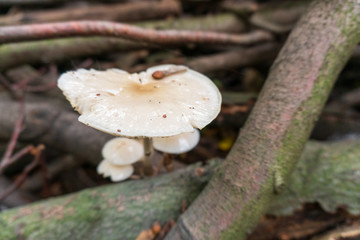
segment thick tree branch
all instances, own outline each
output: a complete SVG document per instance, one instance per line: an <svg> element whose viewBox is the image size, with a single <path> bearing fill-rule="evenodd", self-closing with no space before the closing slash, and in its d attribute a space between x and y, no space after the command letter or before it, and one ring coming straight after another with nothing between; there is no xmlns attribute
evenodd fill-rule
<svg viewBox="0 0 360 240"><path fill-rule="evenodd" d="M219 165L220 161L214 162L210 161L211 165L202 166L196 165L190 166L185 169L159 176L155 178L109 185L86 190L66 196L51 199L19 208L6 211L0 214L0 239L16 239L20 237L24 240L36 239L54 239L61 240L71 239L91 239L114 240L121 236L122 240L135 239L142 230L149 229L156 220L162 225L167 222L178 217L181 213L182 207L191 203L201 191L214 172L215 167ZM327 201L332 202L332 198L339 200L344 192L349 192L360 184L357 168L351 169L349 165L360 166L360 140L329 144L309 142L302 155L301 161L294 172L289 188L294 191L299 191L301 199L313 201L318 196L317 191L311 191L313 183L317 184L328 180L329 172L338 172L327 191ZM273 202L273 206L281 206L285 200L294 200L294 193L287 191ZM352 195L347 193L348 199L352 198L354 203L353 209L359 205L359 198L354 191ZM303 173L304 169L316 169L308 176ZM346 170L346 178L337 169ZM339 185L343 186L342 191L338 189ZM308 189L305 196L303 189ZM309 187L303 188L303 184Z"/></svg>
<svg viewBox="0 0 360 240"><path fill-rule="evenodd" d="M166 239L245 239L247 234L265 212L273 195L286 180L291 172L316 121L338 75L354 49L360 40L360 6L356 0L317 0L312 3L289 37L285 45L273 65L265 85L253 110L226 160L204 190L191 206L180 218L177 225Z"/></svg>
<svg viewBox="0 0 360 240"><path fill-rule="evenodd" d="M273 36L268 32L259 30L245 34L229 34L212 32L177 30L158 30L146 29L126 24L102 21L74 21L70 22L63 22L43 24L34 24L15 26L0 27L0 43L4 43L52 38L82 36L111 36L150 43L175 45L192 43L197 44L235 45L241 45L252 44L272 40Z"/></svg>
<svg viewBox="0 0 360 240"><path fill-rule="evenodd" d="M189 205L203 188L217 164L213 163L205 167L194 165L182 170L150 179L131 181L120 184L116 184L85 190L75 194L44 201L0 214L0 239L18 239L19 235L23 239L39 239L55 239L59 240L72 239L90 239L115 240L120 238L124 240L136 239L140 232L151 227L156 220L162 225L171 220L176 219L181 212L183 207Z"/></svg>

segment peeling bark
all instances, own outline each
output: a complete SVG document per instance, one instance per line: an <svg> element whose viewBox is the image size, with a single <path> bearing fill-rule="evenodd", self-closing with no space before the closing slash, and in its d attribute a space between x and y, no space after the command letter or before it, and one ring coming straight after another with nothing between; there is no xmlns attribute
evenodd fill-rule
<svg viewBox="0 0 360 240"><path fill-rule="evenodd" d="M180 217L176 226L168 235L166 239L244 239L267 209L274 194L275 185L279 186L286 181L300 155L306 141L316 121L338 75L354 49L360 40L360 4L355 0L319 0L313 2L290 35L286 43L273 65L265 85L253 110L226 160L201 194L184 214Z"/></svg>

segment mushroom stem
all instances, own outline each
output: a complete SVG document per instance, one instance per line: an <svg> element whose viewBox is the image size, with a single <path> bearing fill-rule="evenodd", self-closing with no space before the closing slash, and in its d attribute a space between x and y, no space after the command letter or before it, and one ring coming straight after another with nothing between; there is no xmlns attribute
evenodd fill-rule
<svg viewBox="0 0 360 240"><path fill-rule="evenodd" d="M149 176L153 175L153 171L152 164L150 160L151 157L153 153L152 138L146 137L145 136L143 140L144 150L143 167L143 172L145 176Z"/></svg>
<svg viewBox="0 0 360 240"><path fill-rule="evenodd" d="M152 142L152 138L146 137L145 136L143 141L144 147L144 151L145 157L150 157L153 151Z"/></svg>

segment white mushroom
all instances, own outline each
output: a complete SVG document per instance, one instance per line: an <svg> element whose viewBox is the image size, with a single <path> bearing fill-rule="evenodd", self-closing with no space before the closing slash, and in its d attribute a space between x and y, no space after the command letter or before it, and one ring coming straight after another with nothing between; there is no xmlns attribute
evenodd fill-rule
<svg viewBox="0 0 360 240"><path fill-rule="evenodd" d="M168 65L161 65L147 69L145 72L130 74L122 70L112 69L101 71L80 69L74 72L69 72L62 74L58 81L58 85L75 109L81 114L79 121L105 132L120 136L131 136L158 137L171 136L186 132L193 132L195 127L201 129L213 120L218 114L220 110L221 100L220 92L211 80L205 76L184 66ZM152 77L152 73L164 71L164 78L158 79ZM167 74L175 68L174 74ZM180 67L184 71L179 71Z"/></svg>
<svg viewBox="0 0 360 240"><path fill-rule="evenodd" d="M107 142L104 146L102 150L102 154L104 158L112 164L120 166L124 165L128 165L140 160L144 155L143 145L137 141L132 139L122 138L113 138Z"/></svg>
<svg viewBox="0 0 360 240"><path fill-rule="evenodd" d="M190 151L192 149L198 144L200 138L200 134L198 130L194 130L196 131L188 133L183 133L173 136L169 137L157 138L153 138L153 145L155 149L164 152L174 154L179 154Z"/></svg>
<svg viewBox="0 0 360 240"><path fill-rule="evenodd" d="M131 74L117 69L110 69L106 71L101 71L80 69L76 71L62 74L58 81L58 85L72 105L81 115L78 120L87 125L116 136L139 137L144 137L144 163L147 164L146 159L152 154L151 137L167 137L193 131L197 128L201 129L213 120L219 113L221 104L221 94L213 82L205 76L184 66L170 65L161 65L150 68L143 72Z"/></svg>
<svg viewBox="0 0 360 240"><path fill-rule="evenodd" d="M130 177L132 174L134 170L133 166L131 165L127 165L119 166L112 164L108 161L106 160L102 160L98 166L97 168L97 172L105 177L110 177L113 182L116 182L124 180Z"/></svg>

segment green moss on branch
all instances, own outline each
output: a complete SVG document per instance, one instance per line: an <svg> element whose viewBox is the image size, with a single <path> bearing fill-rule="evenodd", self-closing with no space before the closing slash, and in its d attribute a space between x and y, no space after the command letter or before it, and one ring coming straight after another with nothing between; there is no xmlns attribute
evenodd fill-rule
<svg viewBox="0 0 360 240"><path fill-rule="evenodd" d="M120 235L124 239L134 239L141 230L149 229L155 220L162 224L172 219L176 219L181 213L183 199L188 205L195 199L211 176L213 171L220 161L212 161L210 166L205 166L206 170L202 176L198 176L195 172L197 165L189 167L183 170L154 178L150 180L132 181L90 189L63 197L50 199L24 207L6 211L0 214L0 239L17 239L16 235L21 236L23 240L35 239L39 240L50 239L55 235L59 240L66 239L118 239ZM358 173L360 168L360 140L352 140L333 143L327 143L309 142L306 147L285 191L271 202L270 214L291 214L293 210L300 207L303 202L318 202L328 211L332 211L341 206L355 214L359 213L360 194L356 190L360 188L360 177Z"/></svg>
<svg viewBox="0 0 360 240"><path fill-rule="evenodd" d="M6 211L0 214L0 239L19 239L34 240L55 239L60 240L75 239L99 239L106 240L125 239L134 240L142 230L151 228L152 224L157 221L162 225L171 220L176 219L181 212L183 206L189 205L204 187L210 176L216 164L213 162L204 168L204 174L198 174L199 165L194 165L182 170L150 179L131 181L86 190L66 196L44 201L20 208Z"/></svg>

